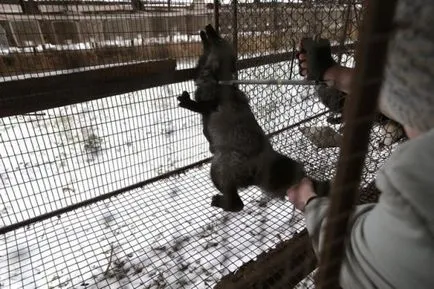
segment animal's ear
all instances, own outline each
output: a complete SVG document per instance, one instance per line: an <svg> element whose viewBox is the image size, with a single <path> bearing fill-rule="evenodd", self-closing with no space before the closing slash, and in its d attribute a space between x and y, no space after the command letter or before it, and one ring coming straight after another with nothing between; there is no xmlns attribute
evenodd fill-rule
<svg viewBox="0 0 434 289"><path fill-rule="evenodd" d="M208 50L210 46L210 44L205 31L200 31L200 37L203 45L203 49L206 50Z"/></svg>
<svg viewBox="0 0 434 289"><path fill-rule="evenodd" d="M213 44L221 40L221 38L212 26L211 24L210 24L205 27L206 34L208 37L209 41Z"/></svg>

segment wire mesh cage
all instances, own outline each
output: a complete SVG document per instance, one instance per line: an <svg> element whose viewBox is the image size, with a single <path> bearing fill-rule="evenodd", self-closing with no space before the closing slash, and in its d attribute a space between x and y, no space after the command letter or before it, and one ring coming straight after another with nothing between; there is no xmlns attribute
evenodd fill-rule
<svg viewBox="0 0 434 289"><path fill-rule="evenodd" d="M305 228L303 216L290 203L267 198L258 188L250 188L240 193L246 207L240 213L228 213L210 207L210 197L216 192L209 178L209 150L198 116L178 107L176 98L183 90L194 92L192 76L201 48L199 30L209 23L214 24L225 39L230 40L238 53L238 79L301 79L295 61L296 45L303 36L318 35L331 40L336 61L346 66L354 66L354 44L358 37L362 5L356 1L298 1L183 1L18 1L0 0L0 110L2 118L0 124L0 184L2 240L0 250L0 288L211 288L225 275L236 272L246 263L295 236ZM252 109L260 125L271 138L273 147L278 151L304 163L309 173L319 179L331 179L335 173L343 125L327 122L332 112L318 100L318 86L298 86L240 85L241 89L249 96ZM373 128L361 185L361 202L374 201L377 194L371 184L375 173L394 148L384 125ZM267 280L269 286L252 288L281 288L290 283L282 274L275 280ZM314 288L310 274L297 288ZM275 271L280 268L265 266L256 271Z"/></svg>

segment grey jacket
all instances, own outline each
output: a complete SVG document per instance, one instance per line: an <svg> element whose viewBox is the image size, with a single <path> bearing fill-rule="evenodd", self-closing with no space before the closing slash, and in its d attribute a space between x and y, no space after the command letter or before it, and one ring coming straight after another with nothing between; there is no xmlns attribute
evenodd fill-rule
<svg viewBox="0 0 434 289"><path fill-rule="evenodd" d="M414 139L410 140L398 147L377 174L376 185L382 193L378 203L358 206L351 220L351 231L340 278L343 289L356 288L401 288L409 289L434 288L434 128L432 130ZM329 198L319 198L311 201L305 208L305 214L307 226L317 255L322 248L321 244L323 238L325 218L329 204Z"/></svg>

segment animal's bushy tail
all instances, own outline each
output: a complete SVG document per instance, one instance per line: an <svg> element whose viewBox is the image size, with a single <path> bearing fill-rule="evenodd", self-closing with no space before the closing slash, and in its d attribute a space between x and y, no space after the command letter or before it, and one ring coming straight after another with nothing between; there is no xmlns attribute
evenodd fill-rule
<svg viewBox="0 0 434 289"><path fill-rule="evenodd" d="M279 197L284 197L286 194L286 190L300 182L302 178L307 177L312 181L314 188L315 193L319 196L328 196L331 188L331 182L328 180L323 181L312 178L308 176L302 163L296 161L286 156L279 153L276 153L275 157L271 161L269 174L269 185L270 189L279 195Z"/></svg>

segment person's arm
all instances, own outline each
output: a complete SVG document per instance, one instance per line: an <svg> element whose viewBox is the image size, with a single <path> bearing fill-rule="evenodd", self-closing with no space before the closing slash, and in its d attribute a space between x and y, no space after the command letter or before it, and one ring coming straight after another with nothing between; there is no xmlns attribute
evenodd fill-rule
<svg viewBox="0 0 434 289"><path fill-rule="evenodd" d="M371 272L367 272L366 268L369 268L372 264L372 257L368 247L364 239L364 231L365 221L376 204L358 205L354 213L351 217L349 224L350 238L343 261L341 269L341 286L348 289L351 284L363 288L373 288ZM323 248L324 234L327 220L326 216L330 205L330 201L328 197L318 197L315 193L312 184L308 179L303 179L299 185L293 187L288 190L288 199L298 209L304 213L307 229L312 242L313 249L318 258Z"/></svg>
<svg viewBox="0 0 434 289"><path fill-rule="evenodd" d="M305 206L304 210L304 214L306 221L306 227L312 240L313 248L318 257L323 246L324 231L327 219L326 216L330 205L330 201L328 197L322 197L313 199ZM365 205L360 205L355 208L355 211L351 217L349 222L350 230L359 230L358 226L360 226L363 220L375 205L376 204L367 204Z"/></svg>
<svg viewBox="0 0 434 289"><path fill-rule="evenodd" d="M318 256L322 248L321 247L326 220L327 213L330 203L329 197L319 197L314 191L314 187L312 181L305 177L299 184L290 188L287 192L288 199L296 208L304 213L306 220L306 227L312 240L314 250ZM374 204L367 205L363 205L357 206L355 212L352 216L350 222L350 226L356 224L358 218L363 218L363 215L368 213L374 206Z"/></svg>
<svg viewBox="0 0 434 289"><path fill-rule="evenodd" d="M330 83L337 89L345 93L350 94L351 87L351 83L353 78L354 72L354 68L351 68L338 65L335 65L326 70L324 74L324 81L326 81L326 83Z"/></svg>
<svg viewBox="0 0 434 289"><path fill-rule="evenodd" d="M331 47L329 41L325 39L321 39L317 41L307 38L301 41L298 55L300 74L308 79L312 80L325 81L327 85L332 86L339 90L348 94L350 93L352 79L354 72L354 68L345 67L338 64L334 61L331 55Z"/></svg>

